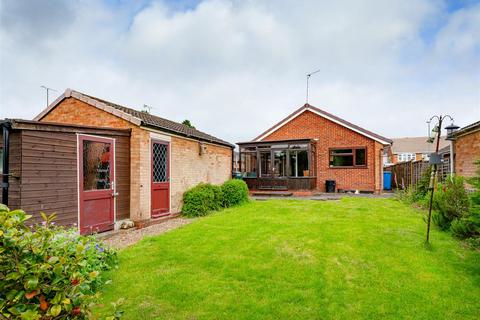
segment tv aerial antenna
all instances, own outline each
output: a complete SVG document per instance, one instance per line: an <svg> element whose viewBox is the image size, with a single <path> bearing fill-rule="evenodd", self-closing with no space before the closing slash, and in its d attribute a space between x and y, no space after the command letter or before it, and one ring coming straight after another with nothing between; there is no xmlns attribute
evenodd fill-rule
<svg viewBox="0 0 480 320"><path fill-rule="evenodd" d="M309 97L309 80L311 76L319 72L321 70L319 69L317 70L307 74L306 77L306 102L308 105Z"/></svg>
<svg viewBox="0 0 480 320"><path fill-rule="evenodd" d="M48 87L44 85L41 85L40 87L46 90L46 96L47 108L49 105L49 92L51 91L58 92L58 91L52 88Z"/></svg>
<svg viewBox="0 0 480 320"><path fill-rule="evenodd" d="M146 113L151 114L151 110L154 109L155 109L155 108L149 105L145 104L143 105L143 109L142 111Z"/></svg>

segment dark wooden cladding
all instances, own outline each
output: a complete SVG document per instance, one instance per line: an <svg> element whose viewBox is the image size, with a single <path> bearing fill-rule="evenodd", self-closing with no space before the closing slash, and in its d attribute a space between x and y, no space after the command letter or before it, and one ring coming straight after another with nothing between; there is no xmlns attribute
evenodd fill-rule
<svg viewBox="0 0 480 320"><path fill-rule="evenodd" d="M129 218L130 202L130 131L89 127L82 127L47 123L47 124L27 121L23 122L13 121L10 137L10 169L9 208L14 209L20 208L33 215L32 222L40 222L40 212L43 211L48 214L57 213L57 223L63 225L72 225L78 223L78 182L77 159L77 137L78 133L114 138L116 154L115 158L116 182L118 195L116 199L116 220Z"/></svg>
<svg viewBox="0 0 480 320"><path fill-rule="evenodd" d="M21 158L21 136L20 132L11 131L10 136L10 145L9 149L10 155L9 167L10 165L9 188L9 207L14 208L20 208L20 190ZM0 132L0 145L3 149L3 134L4 133ZM2 196L0 191L0 193L0 199Z"/></svg>
<svg viewBox="0 0 480 320"><path fill-rule="evenodd" d="M306 178L243 178L247 185L250 190L259 190L263 189L274 190L310 190L315 188L316 184L316 177L308 177Z"/></svg>
<svg viewBox="0 0 480 320"><path fill-rule="evenodd" d="M119 195L116 199L116 220L127 219L130 217L130 136L119 136L115 138L115 156L116 184L117 182L116 188Z"/></svg>

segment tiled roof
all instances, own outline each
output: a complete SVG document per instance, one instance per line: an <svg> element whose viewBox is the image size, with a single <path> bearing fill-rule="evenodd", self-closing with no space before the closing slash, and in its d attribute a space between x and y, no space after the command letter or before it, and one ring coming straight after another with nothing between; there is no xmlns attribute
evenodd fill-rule
<svg viewBox="0 0 480 320"><path fill-rule="evenodd" d="M404 138L394 138L392 146L392 153L396 154L397 153L429 153L434 152L436 147L435 143L428 143L427 141L428 137L406 137ZM442 137L440 140L439 149L449 146L449 142Z"/></svg>
<svg viewBox="0 0 480 320"><path fill-rule="evenodd" d="M228 142L198 130L187 126L183 124L130 108L105 100L76 91L75 90L67 89L64 94L38 116L34 120L39 120L44 116L66 97L73 97L95 106L101 108L105 111L125 119L136 124L187 137L217 144L233 147L235 146Z"/></svg>
<svg viewBox="0 0 480 320"><path fill-rule="evenodd" d="M350 129L370 138L378 141L386 145L392 143L392 140L388 138L382 136L360 127L343 119L325 111L321 109L307 103L301 107L285 118L281 121L264 132L255 138L254 141L259 141L287 123L306 111L310 111L315 113L322 117L339 124Z"/></svg>

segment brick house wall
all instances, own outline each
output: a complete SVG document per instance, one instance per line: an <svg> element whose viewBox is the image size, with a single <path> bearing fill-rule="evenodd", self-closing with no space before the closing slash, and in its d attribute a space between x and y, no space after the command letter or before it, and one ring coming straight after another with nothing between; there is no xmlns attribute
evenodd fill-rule
<svg viewBox="0 0 480 320"><path fill-rule="evenodd" d="M456 138L454 143L455 151L455 160L454 164L455 168L455 173L461 176L468 177L472 177L476 174L477 167L474 163L478 160L480 160L480 128L475 131L467 133Z"/></svg>
<svg viewBox="0 0 480 320"><path fill-rule="evenodd" d="M379 192L381 191L383 168L382 162L383 150L383 145L369 138L307 110L262 139L264 141L270 141L288 139L317 139L316 150L316 164L317 190L325 192L325 180L336 180L337 189L358 190L364 191ZM366 147L367 151L367 166L360 168L331 168L329 165L329 150L332 148L341 148L343 147Z"/></svg>
<svg viewBox="0 0 480 320"><path fill-rule="evenodd" d="M183 194L186 190L195 185L202 182L206 182L219 185L231 178L232 152L230 148L212 144L205 143L205 151L201 156L199 153L199 145L198 141L190 140L177 137L172 137L171 150L171 157L172 161L171 170L171 208L172 212L180 212L182 203Z"/></svg>
<svg viewBox="0 0 480 320"><path fill-rule="evenodd" d="M134 220L142 220L149 219L151 215L151 142L152 137L170 141L170 205L171 213L180 212L182 203L182 197L185 190L200 182L205 182L219 184L230 178L231 174L231 148L207 143L206 154L199 156L199 151L198 141L140 127L125 120L72 97L65 99L40 120L45 121L116 128L131 128L130 156L131 171L130 204L130 217Z"/></svg>

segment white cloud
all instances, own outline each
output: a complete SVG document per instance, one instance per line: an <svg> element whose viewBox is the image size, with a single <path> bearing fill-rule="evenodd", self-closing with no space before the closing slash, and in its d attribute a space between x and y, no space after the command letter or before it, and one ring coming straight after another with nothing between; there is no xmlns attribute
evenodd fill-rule
<svg viewBox="0 0 480 320"><path fill-rule="evenodd" d="M441 1L241 1L212 0L199 3L196 7L185 11L175 11L165 2L155 2L144 7L110 6L92 1L64 2L49 10L55 12L55 19L45 19L50 13L12 6L10 2L3 1L0 8L1 16L16 16L16 22L3 19L0 31L0 117L33 118L44 106L44 94L38 86L46 84L61 90L69 87L139 109L144 103L154 106L153 113L178 121L188 118L200 129L233 142L250 139L303 104L305 97L305 74L317 68L322 71L311 79L310 103L371 130L389 136L425 135L425 120L435 113L451 113L461 126L480 119L480 21L480 5L471 6L449 14ZM426 36L421 33L428 25L438 25Z"/></svg>

